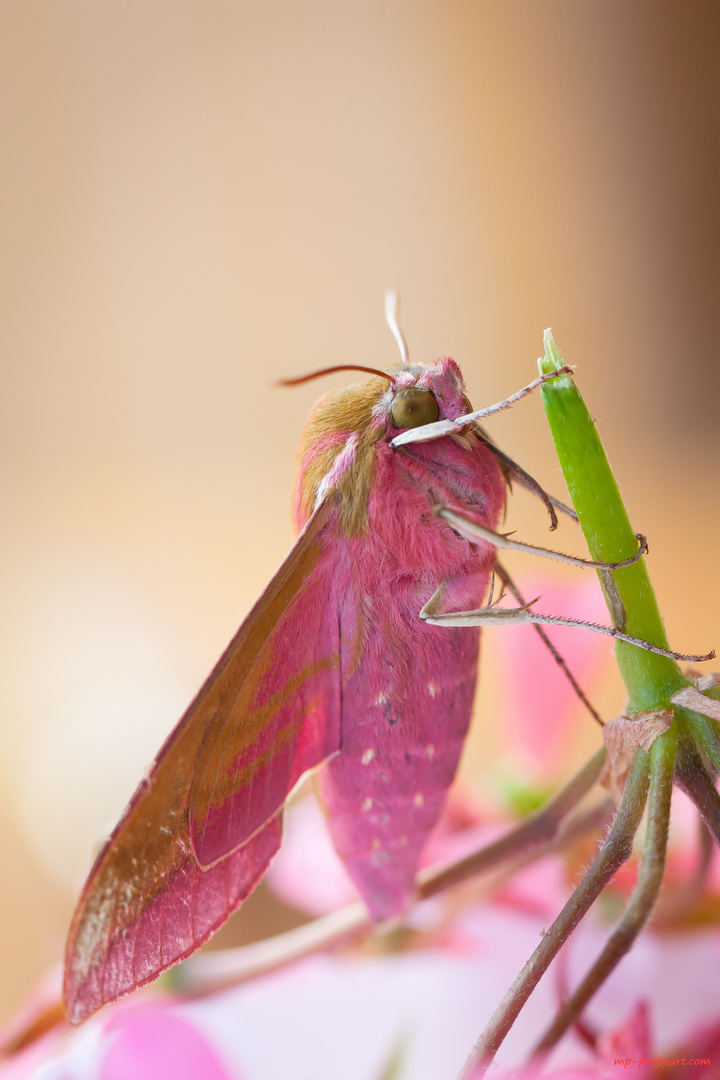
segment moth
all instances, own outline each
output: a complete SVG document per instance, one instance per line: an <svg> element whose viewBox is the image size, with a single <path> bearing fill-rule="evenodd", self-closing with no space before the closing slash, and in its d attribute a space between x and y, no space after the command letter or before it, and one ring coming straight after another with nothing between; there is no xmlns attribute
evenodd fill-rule
<svg viewBox="0 0 720 1080"><path fill-rule="evenodd" d="M317 787L335 847L375 920L403 912L413 900L415 874L422 847L438 818L456 770L471 715L478 662L479 628L437 626L418 617L431 600L435 614L479 608L488 587L495 551L488 539L469 538L434 512L442 504L492 535L505 505L508 463L471 424L453 423L471 412L459 366L447 356L427 365L403 361L365 381L323 398L310 416L301 444L294 504L300 537L160 752L98 856L79 901L67 944L64 992L69 1020L77 1024L103 1005L148 982L206 942L258 883L280 845L283 803L305 773L317 769ZM427 424L449 432L431 441L392 446L396 437Z"/></svg>

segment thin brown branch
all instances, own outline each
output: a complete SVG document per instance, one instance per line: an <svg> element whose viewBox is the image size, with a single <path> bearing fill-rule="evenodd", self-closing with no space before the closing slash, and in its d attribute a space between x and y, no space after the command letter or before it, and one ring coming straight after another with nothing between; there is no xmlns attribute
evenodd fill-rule
<svg viewBox="0 0 720 1080"><path fill-rule="evenodd" d="M688 795L696 806L716 845L720 846L720 796L711 777L705 768L704 764L693 742L682 738L679 746L675 769L675 781Z"/></svg>
<svg viewBox="0 0 720 1080"><path fill-rule="evenodd" d="M580 1015L584 1007L630 949L649 918L660 890L664 873L671 803L675 749L673 737L667 733L658 737L651 749L651 775L647 825L638 880L620 922L610 936L597 960L579 986L559 1011L553 1022L535 1047L533 1057L547 1054Z"/></svg>
<svg viewBox="0 0 720 1080"><path fill-rule="evenodd" d="M649 782L649 759L643 750L637 750L621 803L607 838L599 854L584 876L560 914L516 979L479 1039L461 1075L461 1080L469 1080L487 1069L525 1003L554 957L617 870L628 858L632 849L632 841L641 819L646 802Z"/></svg>
<svg viewBox="0 0 720 1080"><path fill-rule="evenodd" d="M492 868L510 858L516 858L526 851L551 840L555 835L561 822L597 781L606 758L606 752L604 748L598 751L563 789L550 799L548 803L527 820L514 828L498 840L461 859L422 872L418 877L418 893L421 898L432 896L471 876Z"/></svg>
<svg viewBox="0 0 720 1080"><path fill-rule="evenodd" d="M697 819L698 831L698 854L696 866L690 877L685 882L671 890L666 890L660 898L653 916L653 925L661 929L677 927L678 923L691 916L701 902L706 889L714 851L714 840L702 819L699 815Z"/></svg>

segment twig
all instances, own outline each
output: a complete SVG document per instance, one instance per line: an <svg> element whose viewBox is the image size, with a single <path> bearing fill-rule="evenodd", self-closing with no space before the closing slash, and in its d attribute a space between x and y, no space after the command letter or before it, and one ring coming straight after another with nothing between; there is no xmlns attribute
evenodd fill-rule
<svg viewBox="0 0 720 1080"><path fill-rule="evenodd" d="M559 950L616 871L628 858L632 850L632 841L641 819L647 797L649 781L649 757L639 748L635 755L621 803L607 838L599 854L584 876L560 914L516 979L479 1039L461 1075L460 1080L469 1080L487 1069L526 1001Z"/></svg>
<svg viewBox="0 0 720 1080"><path fill-rule="evenodd" d="M525 851L553 838L561 822L596 782L606 758L606 752L604 747L598 751L563 789L550 799L546 805L524 822L496 841L461 859L451 862L444 866L430 868L418 875L418 893L421 898L432 896L471 876L496 866L506 859L519 856Z"/></svg>
<svg viewBox="0 0 720 1080"><path fill-rule="evenodd" d="M713 780L706 770L702 760L694 744L682 738L679 745L675 771L675 778L677 783L689 796L697 808L716 845L720 846L720 795L715 787Z"/></svg>
<svg viewBox="0 0 720 1080"><path fill-rule="evenodd" d="M559 1011L555 1019L534 1049L532 1057L546 1055L578 1017L589 1000L609 976L623 957L627 953L650 916L661 886L664 872L672 791L673 772L676 746L676 730L671 728L656 739L650 750L651 772L647 826L638 880L620 922L611 935L597 960L576 990Z"/></svg>
<svg viewBox="0 0 720 1080"><path fill-rule="evenodd" d="M720 734L714 721L703 715L676 705L676 716L680 717L691 731L716 770L720 773Z"/></svg>
<svg viewBox="0 0 720 1080"><path fill-rule="evenodd" d="M671 891L664 893L657 904L653 917L653 925L660 929L677 927L679 922L691 915L701 900L705 889L712 862L714 850L714 840L699 813L697 818L698 834L698 854L697 863L690 877L680 885Z"/></svg>

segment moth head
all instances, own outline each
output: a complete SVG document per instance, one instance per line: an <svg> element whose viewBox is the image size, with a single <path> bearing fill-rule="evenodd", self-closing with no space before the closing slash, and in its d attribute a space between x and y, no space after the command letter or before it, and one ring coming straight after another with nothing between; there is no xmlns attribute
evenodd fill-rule
<svg viewBox="0 0 720 1080"><path fill-rule="evenodd" d="M392 367L386 371L362 365L339 365L313 372L295 379L283 380L279 385L292 386L323 376L346 370L359 371L376 376L370 381L330 395L320 403L321 412L327 409L333 414L333 427L339 430L360 431L367 427L374 428L379 438L381 427L394 434L399 430L418 427L467 413L471 407L464 393L464 384L457 364L449 357L443 357L429 365L404 363Z"/></svg>
<svg viewBox="0 0 720 1080"><path fill-rule="evenodd" d="M449 357L442 357L436 361L426 364L395 365L387 371L394 381L381 394L373 410L375 420L382 422L391 440L400 430L418 427L445 419L453 419L469 411L461 373L456 363Z"/></svg>
<svg viewBox="0 0 720 1080"><path fill-rule="evenodd" d="M298 521L302 525L327 490L334 489L341 492L343 521L347 535L359 535L364 527L377 450L383 443L386 447L402 431L444 419L453 419L469 411L460 369L450 357L443 357L431 364L396 364L387 371L352 365L344 365L314 373L285 383L294 384L343 370L360 370L374 377L363 382L328 394L316 405L305 428L299 452L297 497Z"/></svg>

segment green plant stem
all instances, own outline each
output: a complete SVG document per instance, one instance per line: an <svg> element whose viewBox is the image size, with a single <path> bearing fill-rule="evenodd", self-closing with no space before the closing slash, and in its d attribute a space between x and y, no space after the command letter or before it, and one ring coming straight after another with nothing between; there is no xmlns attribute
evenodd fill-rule
<svg viewBox="0 0 720 1080"><path fill-rule="evenodd" d="M628 558L637 550L637 541L596 428L584 402L571 377L563 375L543 385L542 395L546 413L568 489L593 560L611 562ZM667 649L669 645L644 558L634 565L619 570L598 572L614 625L625 633ZM670 696L687 683L675 660L648 653L633 645L616 642L616 652L619 668L629 694L628 709L630 714L667 707ZM545 355L538 363L541 374L545 374L564 366L549 329L544 335Z"/></svg>

